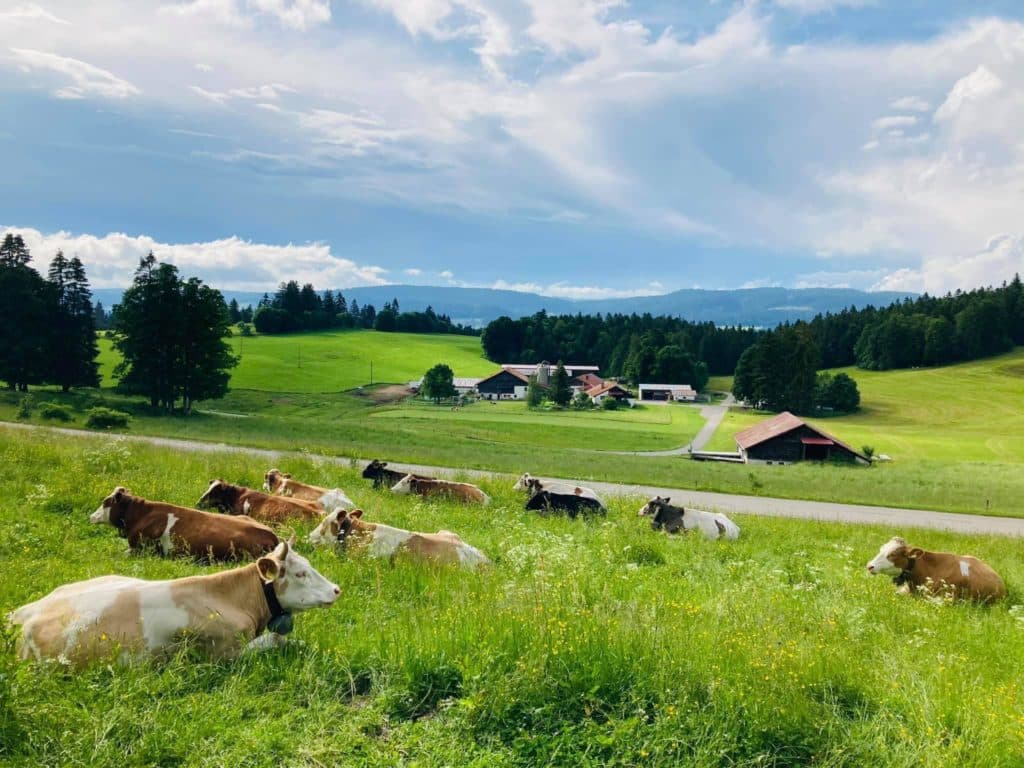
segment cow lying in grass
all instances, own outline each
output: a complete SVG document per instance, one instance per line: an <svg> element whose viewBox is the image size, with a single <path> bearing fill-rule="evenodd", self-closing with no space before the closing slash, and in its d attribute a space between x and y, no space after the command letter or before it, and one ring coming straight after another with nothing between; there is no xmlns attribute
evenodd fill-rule
<svg viewBox="0 0 1024 768"><path fill-rule="evenodd" d="M243 650L260 650L278 645L291 629L293 613L334 604L341 590L319 573L287 543L281 542L272 552L249 565L218 573L157 582L113 575L61 586L46 596L11 613L8 620L21 629L18 639L19 656L24 659L53 659L75 666L113 657L125 661L173 649L183 640L197 644L213 658L233 657Z"/></svg>
<svg viewBox="0 0 1024 768"><path fill-rule="evenodd" d="M602 500L590 489L564 484L545 483L526 474L515 484L514 489L525 489L530 493L524 509L535 511L562 511L567 513L569 517L574 519L581 513L585 515L607 512Z"/></svg>
<svg viewBox="0 0 1024 768"><path fill-rule="evenodd" d="M903 538L895 537L881 547L877 556L866 565L868 572L873 575L881 574L891 576L904 593L916 593L989 602L1000 600L1006 596L1006 588L1002 579L988 564L972 556L938 552L929 552L917 547L909 547Z"/></svg>
<svg viewBox="0 0 1024 768"><path fill-rule="evenodd" d="M197 503L197 507L204 509L216 508L232 515L246 515L263 522L275 524L291 519L320 520L326 511L317 503L279 496L271 496L261 492L241 486L234 485L218 479L212 480L210 486Z"/></svg>
<svg viewBox="0 0 1024 768"><path fill-rule="evenodd" d="M490 498L478 487L472 484L443 480L420 478L409 473L390 489L396 494L414 494L429 498L440 498L472 503L489 504Z"/></svg>
<svg viewBox="0 0 1024 768"><path fill-rule="evenodd" d="M265 474L263 490L272 494L320 504L326 510L342 507L350 508L356 505L340 488L329 489L296 481L290 473L284 473L277 469L270 469Z"/></svg>
<svg viewBox="0 0 1024 768"><path fill-rule="evenodd" d="M363 471L362 476L365 479L372 479L374 488L379 488L386 487L391 488L410 473L389 469L387 467L389 462L382 462L375 459L369 463ZM413 477L420 479L431 479L431 478L413 473Z"/></svg>
<svg viewBox="0 0 1024 768"><path fill-rule="evenodd" d="M443 530L433 534L413 532L362 520L363 511L359 509L348 512L343 509L336 509L327 516L309 536L309 542L319 545L334 544L365 547L370 556L392 558L401 553L407 553L415 559L445 563L455 563L471 569L489 562L486 556L477 549L467 544L456 534Z"/></svg>
<svg viewBox="0 0 1024 768"><path fill-rule="evenodd" d="M668 533L675 533L698 529L707 539L738 539L740 535L740 528L724 514L672 506L669 497L662 498L655 496L639 510L638 515L652 517L651 526L653 530L664 530Z"/></svg>
<svg viewBox="0 0 1024 768"><path fill-rule="evenodd" d="M184 554L209 561L233 560L245 556L257 557L274 549L278 543L278 538L271 529L246 516L223 516L160 502L153 502L134 495L125 487L117 487L90 517L90 522L95 524L108 523L127 539L131 549L136 550L153 544L166 556Z"/></svg>

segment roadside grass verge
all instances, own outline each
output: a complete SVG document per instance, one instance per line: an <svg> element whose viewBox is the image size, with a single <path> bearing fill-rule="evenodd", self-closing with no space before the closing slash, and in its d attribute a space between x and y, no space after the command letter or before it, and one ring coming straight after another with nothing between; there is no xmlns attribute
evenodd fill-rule
<svg viewBox="0 0 1024 768"><path fill-rule="evenodd" d="M1012 539L905 532L915 545L976 553L1002 572L1012 592L1009 604L991 607L937 605L896 596L888 579L867 577L862 567L892 530L742 517L743 537L735 543L664 537L634 515L639 499L614 500L607 519L586 523L526 514L507 480L483 484L495 501L489 508L427 503L371 490L355 471L297 458L283 468L310 482L345 488L374 520L421 530L452 529L490 555L495 565L478 573L377 561L327 550L311 551L313 564L344 589L335 607L299 615L290 648L233 662L211 663L185 648L168 660L122 668L99 664L80 674L14 661L8 634L0 654L0 762L17 766L48 764L213 766L217 765L718 766L1013 766L1024 760L1024 705L1018 673L1024 658L1024 628L1013 605L1022 601L1024 566ZM117 442L0 433L0 556L6 567L0 590L2 613L67 582L107 573L166 579L205 571L189 561L126 554L112 528L87 525L86 516L117 483L148 497L192 504L214 476L258 486L266 466L239 454L190 454Z"/></svg>

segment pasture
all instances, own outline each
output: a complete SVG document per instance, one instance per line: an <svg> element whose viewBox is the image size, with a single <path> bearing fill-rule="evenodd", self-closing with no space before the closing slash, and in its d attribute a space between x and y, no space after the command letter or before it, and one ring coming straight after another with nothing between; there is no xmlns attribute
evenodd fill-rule
<svg viewBox="0 0 1024 768"><path fill-rule="evenodd" d="M1024 760L1024 697L1018 673L1024 658L1024 569L1015 540L902 532L922 547L973 552L1002 572L1012 592L1008 603L992 607L938 605L896 596L888 579L867 577L863 567L892 530L740 517L741 540L712 543L697 537L666 538L635 516L641 499L611 500L608 519L586 523L526 514L507 480L483 484L495 502L487 509L398 498L371 489L355 470L296 460L286 467L305 480L346 489L374 520L422 530L453 529L493 558L494 567L475 573L397 560L394 564L303 546L315 566L344 589L334 607L298 615L289 648L231 662L211 663L186 646L168 660L122 667L99 664L79 674L15 661L9 632L0 655L0 759L5 765L178 766L246 765L682 766L1013 766ZM144 496L192 504L213 475L258 486L266 466L242 455L193 455L108 441L45 438L0 432L0 554L5 566L0 592L0 613L40 596L60 584L109 572L166 579L208 570L187 561L128 554L112 528L87 525L87 516L112 487L122 482Z"/></svg>
<svg viewBox="0 0 1024 768"><path fill-rule="evenodd" d="M373 382L403 384L420 377L436 363L446 363L460 377L483 377L499 367L483 357L479 338L466 336L395 333L386 333L369 330L335 330L282 335L242 337L237 333L230 341L233 353L241 359L232 373L231 388L264 391L304 393L338 392L369 384L371 361L373 368ZM112 372L120 357L108 339L100 337L100 359L104 387L114 386Z"/></svg>

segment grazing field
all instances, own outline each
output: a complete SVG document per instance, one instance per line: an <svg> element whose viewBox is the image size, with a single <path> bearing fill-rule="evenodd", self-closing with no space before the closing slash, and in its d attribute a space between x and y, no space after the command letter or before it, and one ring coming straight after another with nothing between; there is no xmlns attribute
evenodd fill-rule
<svg viewBox="0 0 1024 768"><path fill-rule="evenodd" d="M495 500L489 509L427 503L373 491L354 471L297 460L285 467L303 479L348 490L372 519L423 530L452 529L493 558L493 567L473 573L398 560L394 564L303 546L315 566L345 590L335 606L298 615L289 648L231 662L212 663L186 647L168 659L126 667L99 664L81 673L14 661L11 632L0 649L0 761L6 765L317 766L632 766L1015 766L1024 760L1023 626L1020 619L1024 568L1013 540L906 532L914 543L930 548L973 552L1002 572L1012 590L1009 602L994 607L946 606L898 597L888 579L867 577L862 567L892 531L744 517L738 542L709 542L697 537L666 538L634 515L640 500L613 501L607 519L587 523L527 514L507 481L483 485ZM241 455L191 455L106 441L40 439L0 432L5 471L0 476L0 614L66 583L110 572L157 579L205 572L189 561L128 554L112 528L87 525L87 514L119 482L148 497L192 504L212 476L258 485L266 466Z"/></svg>
<svg viewBox="0 0 1024 768"><path fill-rule="evenodd" d="M232 372L232 388L266 391L312 393L338 392L369 384L371 361L373 366L373 382L404 383L419 378L436 363L447 363L458 377L483 377L499 367L483 357L479 338L464 336L396 333L386 333L368 330L312 332L282 335L242 337L238 335L231 339L232 350L241 357L239 366ZM116 383L112 377L113 368L120 358L108 339L102 338L100 360L104 387Z"/></svg>

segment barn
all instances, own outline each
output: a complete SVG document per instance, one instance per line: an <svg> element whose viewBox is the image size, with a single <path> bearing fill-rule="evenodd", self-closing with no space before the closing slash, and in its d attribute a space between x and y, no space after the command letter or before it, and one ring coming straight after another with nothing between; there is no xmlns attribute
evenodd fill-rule
<svg viewBox="0 0 1024 768"><path fill-rule="evenodd" d="M481 398L491 400L525 399L527 388L529 384L529 377L513 369L504 368L477 382L476 390Z"/></svg>
<svg viewBox="0 0 1024 768"><path fill-rule="evenodd" d="M787 410L763 422L740 432L735 436L738 452L744 462L762 462L770 464L786 464L805 460L816 461L835 460L869 464L870 460L865 456L837 438L807 423Z"/></svg>
<svg viewBox="0 0 1024 768"><path fill-rule="evenodd" d="M641 383L639 387L639 397L642 401L665 402L677 401L682 402L694 402L699 394L688 384L663 384Z"/></svg>

